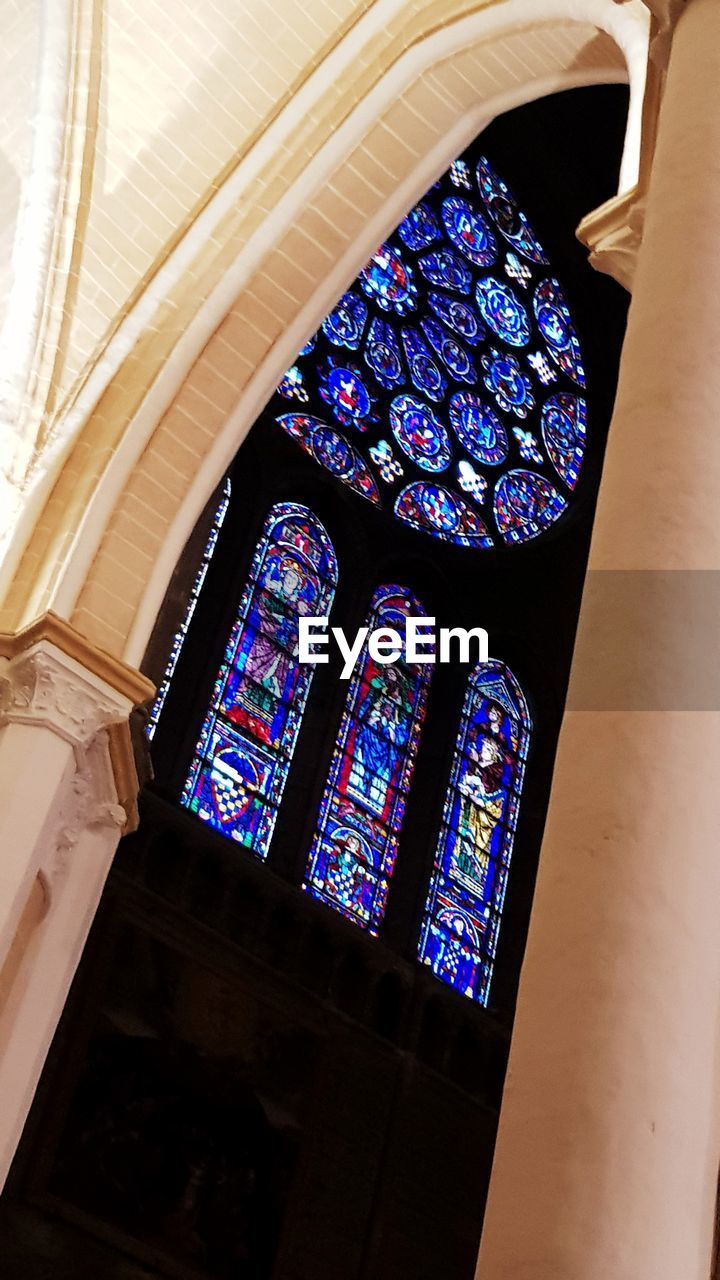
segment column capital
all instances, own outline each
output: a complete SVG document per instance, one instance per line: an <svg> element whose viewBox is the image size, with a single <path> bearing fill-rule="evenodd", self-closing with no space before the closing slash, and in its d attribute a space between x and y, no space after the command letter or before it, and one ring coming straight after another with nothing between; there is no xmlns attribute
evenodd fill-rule
<svg viewBox="0 0 720 1280"><path fill-rule="evenodd" d="M114 781L118 801L110 820L119 820L119 807L123 812L122 826L133 829L137 822L136 804L138 784L128 718L134 706L154 696L154 686L140 672L99 649L63 620L50 613L14 635L0 633L0 725L22 725L46 729L67 743L75 753L78 781L86 772L93 745L101 735Z"/></svg>
<svg viewBox="0 0 720 1280"><path fill-rule="evenodd" d="M49 611L16 633L0 633L0 657L12 660L29 651L41 642L59 651L119 694L124 695L133 706L153 698L155 691L154 686L142 673L111 654L97 647L69 623Z"/></svg>
<svg viewBox="0 0 720 1280"><path fill-rule="evenodd" d="M0 677L0 723L15 723L47 728L76 748L86 749L100 730L127 717L131 708L129 699L106 686L61 650L45 640L39 640L25 651L8 660Z"/></svg>
<svg viewBox="0 0 720 1280"><path fill-rule="evenodd" d="M628 291L632 291L637 259L643 233L647 200L647 191L635 185L629 192L613 198L586 216L581 222L576 233L579 240L588 248L590 264L597 270L614 278Z"/></svg>

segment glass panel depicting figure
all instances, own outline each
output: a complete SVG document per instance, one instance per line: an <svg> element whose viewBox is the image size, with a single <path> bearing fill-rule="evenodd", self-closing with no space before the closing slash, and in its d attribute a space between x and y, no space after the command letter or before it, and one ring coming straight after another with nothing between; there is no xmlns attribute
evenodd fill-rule
<svg viewBox="0 0 720 1280"><path fill-rule="evenodd" d="M443 981L483 1005L487 1004L531 729L525 698L508 668L496 660L479 665L471 676L463 710L420 940L419 957Z"/></svg>
<svg viewBox="0 0 720 1280"><path fill-rule="evenodd" d="M366 646L359 656L351 680L303 888L369 932L377 935L382 922L425 710L431 666L397 660L390 666L373 661ZM389 585L379 588L373 597L367 624L371 633L375 628L390 627L399 633L404 647L407 616L424 616L425 611L419 600L403 587Z"/></svg>
<svg viewBox="0 0 720 1280"><path fill-rule="evenodd" d="M218 675L182 796L182 803L213 828L265 858L269 846L314 669L298 662L298 623L300 615L328 616L337 580L336 558L325 528L305 506L285 503L274 506L267 518Z"/></svg>
<svg viewBox="0 0 720 1280"><path fill-rule="evenodd" d="M204 550L201 562L192 587L181 624L174 636L168 660L149 717L146 733L149 740L153 739L159 720L186 637L195 610L229 505L231 493L231 483L228 476L223 483L221 499L216 509L211 529Z"/></svg>

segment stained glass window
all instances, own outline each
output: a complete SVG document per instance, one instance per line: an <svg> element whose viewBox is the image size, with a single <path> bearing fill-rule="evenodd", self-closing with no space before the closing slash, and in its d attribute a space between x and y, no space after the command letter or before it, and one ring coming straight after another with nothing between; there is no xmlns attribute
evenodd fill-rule
<svg viewBox="0 0 720 1280"><path fill-rule="evenodd" d="M231 493L231 481L227 477L223 484L221 499L216 509L210 533L205 547L200 565L193 584L181 624L174 636L169 658L150 713L146 733L149 740L153 739L170 686L205 579L229 505Z"/></svg>
<svg viewBox="0 0 720 1280"><path fill-rule="evenodd" d="M306 873L304 889L372 934L377 934L382 923L420 732L424 717L431 665L412 665L400 660L390 665L375 663L365 646L359 657L351 679ZM370 629L393 628L404 639L407 616L425 616L423 606L408 590L396 585L381 586L372 599L367 625Z"/></svg>
<svg viewBox="0 0 720 1280"><path fill-rule="evenodd" d="M269 846L314 669L313 665L298 663L298 620L301 615L328 616L337 580L336 556L324 527L306 507L286 502L274 506L267 517L218 674L182 796L182 803L213 828L264 858Z"/></svg>
<svg viewBox="0 0 720 1280"><path fill-rule="evenodd" d="M529 741L531 726L525 699L510 670L498 661L478 665L470 679L461 718L419 945L419 957L443 981L483 1005L487 1004Z"/></svg>
<svg viewBox="0 0 720 1280"><path fill-rule="evenodd" d="M283 378L268 408L276 422L336 478L413 529L462 547L485 549L517 545L540 535L564 514L580 473L586 442L585 372L581 347L564 291L526 214L487 158L474 152L454 162L373 255ZM303 412L288 413L288 401L300 402Z"/></svg>

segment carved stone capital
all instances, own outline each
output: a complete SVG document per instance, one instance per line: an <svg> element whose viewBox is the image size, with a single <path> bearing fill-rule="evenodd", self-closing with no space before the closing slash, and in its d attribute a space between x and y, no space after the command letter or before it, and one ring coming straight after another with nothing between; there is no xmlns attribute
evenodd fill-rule
<svg viewBox="0 0 720 1280"><path fill-rule="evenodd" d="M128 816L126 809L119 801L114 776L107 731L99 731L82 757L82 762L66 783L58 805L53 825L54 831L47 854L43 860L39 873L48 904L61 886L69 867L72 854L84 832L90 829L107 828L121 835L127 826Z"/></svg>
<svg viewBox="0 0 720 1280"><path fill-rule="evenodd" d="M83 669L80 664L52 644L42 641L27 650L8 660L0 678L0 724L14 723L46 727L76 748L85 749L101 728L127 718L131 705L129 700Z"/></svg>
<svg viewBox="0 0 720 1280"><path fill-rule="evenodd" d="M93 644L66 621L49 612L15 634L0 633L0 725L24 724L48 730L69 744L74 752L76 772L69 792L62 797L63 816L55 826L59 847L74 847L78 831L109 822L125 831L136 829L139 783L128 719L133 707L154 697L154 686L143 674ZM88 810L82 809L83 796L87 796Z"/></svg>
<svg viewBox="0 0 720 1280"><path fill-rule="evenodd" d="M647 198L646 194L635 187L630 192L612 199L586 216L578 227L577 236L588 249L591 263L596 269L611 276L631 293L638 253L643 233Z"/></svg>

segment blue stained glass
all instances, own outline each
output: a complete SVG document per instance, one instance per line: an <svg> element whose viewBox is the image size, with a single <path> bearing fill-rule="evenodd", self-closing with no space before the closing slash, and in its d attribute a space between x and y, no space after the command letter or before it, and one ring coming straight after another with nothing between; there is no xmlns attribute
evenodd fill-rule
<svg viewBox="0 0 720 1280"><path fill-rule="evenodd" d="M434 400L439 401L443 398L447 384L439 366L419 331L408 327L402 331L403 344L412 380L416 387Z"/></svg>
<svg viewBox="0 0 720 1280"><path fill-rule="evenodd" d="M458 392L451 398L449 412L450 422L460 443L477 461L490 465L499 465L506 458L508 451L508 438L504 426L490 408L477 396L470 392Z"/></svg>
<svg viewBox="0 0 720 1280"><path fill-rule="evenodd" d="M297 656L298 619L303 613L321 617L329 614L337 579L336 558L324 528L306 507L285 502L274 506L268 515L221 664L181 798L183 804L214 829L264 859L267 854L314 669L313 665L300 665Z"/></svg>
<svg viewBox="0 0 720 1280"><path fill-rule="evenodd" d="M535 400L532 390L530 378L521 371L519 363L515 358L492 349L490 353L482 356L482 364L485 371L484 382L487 389L492 392L500 408L506 412L511 412L520 418L525 418L535 405Z"/></svg>
<svg viewBox="0 0 720 1280"><path fill-rule="evenodd" d="M303 384L303 376L301 371L296 364L287 370L277 389L279 394L288 399L296 399L304 404L308 401L308 393Z"/></svg>
<svg viewBox="0 0 720 1280"><path fill-rule="evenodd" d="M485 267L492 265L496 258L497 250L495 238L487 223L478 210L465 200L458 197L450 197L442 203L442 217L446 232L453 245L458 249L476 266Z"/></svg>
<svg viewBox="0 0 720 1280"><path fill-rule="evenodd" d="M532 724L523 695L511 671L498 661L479 664L470 678L462 712L419 945L419 958L437 977L467 997L487 1005Z"/></svg>
<svg viewBox="0 0 720 1280"><path fill-rule="evenodd" d="M426 318L421 323L422 330L437 354L443 361L448 371L455 381L474 383L476 379L476 373L469 355L455 337L448 335L441 325L430 318Z"/></svg>
<svg viewBox="0 0 720 1280"><path fill-rule="evenodd" d="M505 272L510 279L518 283L523 289L527 289L533 273L530 267L513 253L509 251L506 256L505 265Z"/></svg>
<svg viewBox="0 0 720 1280"><path fill-rule="evenodd" d="M302 404L289 405L323 415L322 401L331 406L334 424L368 434L365 444L353 434L355 457L333 437L313 434L309 450L335 475L374 502L377 485L403 487L393 506L396 515L416 528L465 546L491 547L496 530L471 526L481 494L495 499L494 516L505 542L523 542L563 513L569 491L576 485L585 449L585 402L570 398L565 388L579 390L585 382L581 347L559 283L551 277L545 254L512 193L483 156L474 169L458 159L411 210L366 265L321 328L318 353L292 367L279 387L279 394ZM546 474L531 482L514 478L499 492L492 468L527 466ZM427 402L427 419L390 410L400 396ZM339 355L338 344L363 352L356 364Z"/></svg>
<svg viewBox="0 0 720 1280"><path fill-rule="evenodd" d="M521 457L526 461L540 465L545 461L537 440L532 433L525 430L519 427L513 427L513 435L518 443Z"/></svg>
<svg viewBox="0 0 720 1280"><path fill-rule="evenodd" d="M223 483L222 496L215 512L210 533L203 552L201 563L192 586L181 624L174 636L169 656L148 720L146 734L149 740L153 739L157 726L187 634L217 543L220 531L225 520L231 497L231 481L227 477Z"/></svg>
<svg viewBox="0 0 720 1280"><path fill-rule="evenodd" d="M418 530L429 532L442 539L461 546L489 548L494 545L484 523L462 498L444 486L434 483L416 481L403 489L396 500L394 511L397 517Z"/></svg>
<svg viewBox="0 0 720 1280"><path fill-rule="evenodd" d="M530 338L530 324L526 309L510 288L491 277L485 277L476 285L476 297L483 318L496 335L509 344L518 347L526 345Z"/></svg>
<svg viewBox="0 0 720 1280"><path fill-rule="evenodd" d="M365 346L364 357L367 364L382 387L390 391L405 382L405 377L399 345L392 326L385 320L375 316L371 323Z"/></svg>
<svg viewBox="0 0 720 1280"><path fill-rule="evenodd" d="M398 234L408 248L414 251L421 250L442 237L438 221L433 211L425 202L421 201L413 208L399 225L397 229Z"/></svg>
<svg viewBox="0 0 720 1280"><path fill-rule="evenodd" d="M535 263L544 264L548 261L525 215L519 208L510 190L494 171L485 157L481 157L476 169L476 176L481 196L499 231L518 251Z"/></svg>
<svg viewBox="0 0 720 1280"><path fill-rule="evenodd" d="M308 453L331 473L361 495L377 505L382 505L377 486L367 465L356 449L332 427L312 415L296 414L281 415L275 420Z"/></svg>
<svg viewBox="0 0 720 1280"><path fill-rule="evenodd" d="M497 526L505 541L509 544L523 542L538 535L561 515L567 507L567 502L553 485L541 475L531 471L513 470L502 476L495 489L494 502L494 512Z"/></svg>
<svg viewBox="0 0 720 1280"><path fill-rule="evenodd" d="M550 397L542 408L541 428L548 454L559 475L571 489L575 487L584 453L586 433L585 426L585 402L581 397L563 393Z"/></svg>
<svg viewBox="0 0 720 1280"><path fill-rule="evenodd" d="M398 251L385 244L380 247L360 273L359 279L362 289L385 311L393 310L402 316L416 307L417 289L414 283L411 269L406 265Z"/></svg>
<svg viewBox="0 0 720 1280"><path fill-rule="evenodd" d="M484 328L480 323L475 312L466 303L446 295L433 292L428 293L428 302L434 312L446 326L461 336L467 342L473 346L484 340L486 333Z"/></svg>
<svg viewBox="0 0 720 1280"><path fill-rule="evenodd" d="M305 890L375 936L382 924L425 708L432 667L426 664L412 665L399 660L388 666L374 662L365 646L358 659L350 683L304 881ZM371 629L391 627L404 639L407 617L425 615L423 604L404 587L389 584L375 591L366 625Z"/></svg>
<svg viewBox="0 0 720 1280"><path fill-rule="evenodd" d="M333 344L355 350L359 347L367 319L367 305L360 297L351 292L346 292L322 323L322 330Z"/></svg>
<svg viewBox="0 0 720 1280"><path fill-rule="evenodd" d="M431 284L452 289L464 294L469 294L472 284L472 274L469 268L449 249L431 252L419 260L419 266L422 273Z"/></svg>
<svg viewBox="0 0 720 1280"><path fill-rule="evenodd" d="M452 162L449 172L451 180L455 186L464 188L470 190L472 186L469 165L460 158Z"/></svg>
<svg viewBox="0 0 720 1280"><path fill-rule="evenodd" d="M309 355L315 347L317 340L317 334L313 334L299 351L298 356L303 357Z"/></svg>
<svg viewBox="0 0 720 1280"><path fill-rule="evenodd" d="M545 356L542 352L532 352L527 355L527 359L528 363L535 373L538 380L544 387L557 380L557 374Z"/></svg>
<svg viewBox="0 0 720 1280"><path fill-rule="evenodd" d="M330 407L337 420L343 424L355 427L363 432L376 418L373 412L373 400L364 382L359 369L352 365L342 364L329 357L321 372L319 382L319 391L322 398Z"/></svg>
<svg viewBox="0 0 720 1280"><path fill-rule="evenodd" d="M484 476L477 473L470 463L465 460L461 460L458 465L457 473L460 487L472 496L476 502L481 503L485 498L487 491L487 482Z"/></svg>
<svg viewBox="0 0 720 1280"><path fill-rule="evenodd" d="M451 457L450 441L447 431L428 405L414 397L405 395L394 398L390 410L390 424L394 435L404 452L420 467L429 471L441 471L445 469Z"/></svg>
<svg viewBox="0 0 720 1280"><path fill-rule="evenodd" d="M558 281L553 279L547 279L540 284L535 293L533 304L538 326L547 344L550 355L557 365L581 386L585 386L585 375L580 347L572 322L571 316Z"/></svg>
<svg viewBox="0 0 720 1280"><path fill-rule="evenodd" d="M369 455L377 467L382 479L388 484L393 484L405 475L402 464L395 458L391 445L385 440L380 438L375 445L369 448Z"/></svg>

